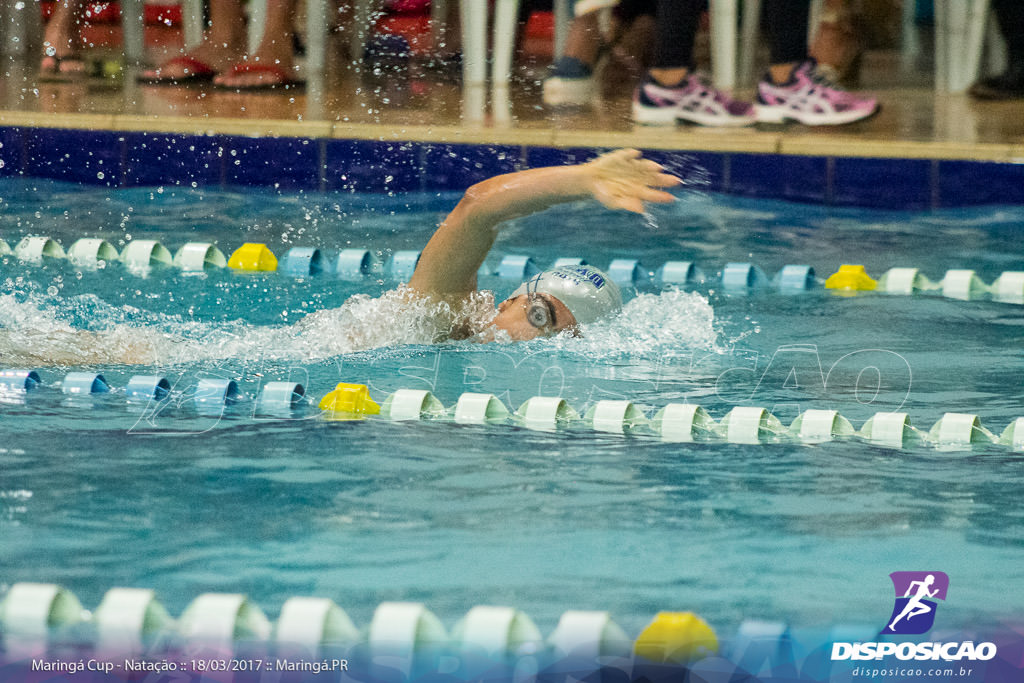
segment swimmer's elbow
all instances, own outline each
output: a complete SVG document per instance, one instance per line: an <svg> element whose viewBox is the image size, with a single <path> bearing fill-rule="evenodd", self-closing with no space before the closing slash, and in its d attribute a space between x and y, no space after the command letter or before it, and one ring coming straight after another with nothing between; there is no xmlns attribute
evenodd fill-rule
<svg viewBox="0 0 1024 683"><path fill-rule="evenodd" d="M499 223L522 215L521 207L507 201L506 193L507 187L505 183L500 181L500 177L493 177L477 183L467 189L452 215L458 215L461 222L473 229L484 231L495 230Z"/></svg>

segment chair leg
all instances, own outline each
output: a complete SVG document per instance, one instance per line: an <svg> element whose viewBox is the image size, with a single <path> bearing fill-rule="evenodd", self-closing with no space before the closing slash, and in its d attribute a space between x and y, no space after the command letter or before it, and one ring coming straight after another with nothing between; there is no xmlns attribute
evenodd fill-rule
<svg viewBox="0 0 1024 683"><path fill-rule="evenodd" d="M184 42L186 51L194 48L202 42L205 24L203 0L183 0L182 6L183 14L183 26Z"/></svg>
<svg viewBox="0 0 1024 683"><path fill-rule="evenodd" d="M35 2L16 3L11 0L7 0L4 15L4 22L6 26L2 51L4 55L17 56L38 56L41 51L42 24L39 4Z"/></svg>
<svg viewBox="0 0 1024 683"><path fill-rule="evenodd" d="M380 4L379 0L354 0L353 5L353 20L351 24L351 31L349 47L352 60L361 61L364 56L366 43L372 34L373 17L379 9Z"/></svg>
<svg viewBox="0 0 1024 683"><path fill-rule="evenodd" d="M432 0L430 7L431 49L436 52L439 48L444 40L444 35L447 29L447 0Z"/></svg>
<svg viewBox="0 0 1024 683"><path fill-rule="evenodd" d="M465 120L474 121L482 121L484 117L486 80L486 55L488 3L482 2L459 2L462 39L463 104Z"/></svg>
<svg viewBox="0 0 1024 683"><path fill-rule="evenodd" d="M985 36L989 21L990 0L975 0L971 4L968 20L965 51L966 56L960 76L960 90L965 90L978 79L981 70L982 56L985 45Z"/></svg>
<svg viewBox="0 0 1024 683"><path fill-rule="evenodd" d="M934 27L935 71L935 89L940 92L947 92L949 85L948 62L948 5L951 0L934 0Z"/></svg>
<svg viewBox="0 0 1024 683"><path fill-rule="evenodd" d="M506 123L511 120L511 100L509 92L513 60L518 29L519 0L496 0L493 33L493 47L494 53L492 67L492 112L496 121Z"/></svg>
<svg viewBox="0 0 1024 683"><path fill-rule="evenodd" d="M323 73L326 68L326 59L328 36L330 31L329 0L306 0L307 19L306 26L306 70L312 73Z"/></svg>
<svg viewBox="0 0 1024 683"><path fill-rule="evenodd" d="M824 0L812 0L810 5L808 25L807 46L812 45L817 34L822 17L824 13Z"/></svg>
<svg viewBox="0 0 1024 683"><path fill-rule="evenodd" d="M511 77L511 71L516 39L518 24L519 0L496 0L493 33L493 42L492 87L496 88L501 87L507 88Z"/></svg>
<svg viewBox="0 0 1024 683"><path fill-rule="evenodd" d="M754 70L758 47L758 39L760 28L761 6L761 0L745 0L744 4L741 28L740 62L738 80L739 85L747 85L756 81Z"/></svg>
<svg viewBox="0 0 1024 683"><path fill-rule="evenodd" d="M141 64L145 59L144 36L144 9L142 0L120 0L124 54L126 62L130 64Z"/></svg>
<svg viewBox="0 0 1024 683"><path fill-rule="evenodd" d="M267 12L267 4L266 0L253 0L249 5L249 17L247 43L248 43L248 51L251 55L257 51L265 31Z"/></svg>
<svg viewBox="0 0 1024 683"><path fill-rule="evenodd" d="M987 36L984 49L984 62L979 69L978 79L991 74L1003 73L1008 66L1008 60L1007 45L1000 30L998 23L994 14L990 14L986 30Z"/></svg>
<svg viewBox="0 0 1024 683"><path fill-rule="evenodd" d="M989 0L972 0L969 4L963 0L935 0L935 35L936 91L956 93L963 92L976 80L979 71L989 8Z"/></svg>
<svg viewBox="0 0 1024 683"><path fill-rule="evenodd" d="M567 40L571 23L573 19L572 3L568 0L555 0L554 5L555 30L554 43L554 56L556 60L564 55Z"/></svg>
<svg viewBox="0 0 1024 683"><path fill-rule="evenodd" d="M900 48L900 57L901 69L906 72L911 72L920 52L920 42L918 37L915 18L916 8L916 2L902 2L902 14Z"/></svg>
<svg viewBox="0 0 1024 683"><path fill-rule="evenodd" d="M709 5L710 13L713 81L716 87L729 92L736 87L736 65L737 43L736 36L737 14L737 0L711 0Z"/></svg>

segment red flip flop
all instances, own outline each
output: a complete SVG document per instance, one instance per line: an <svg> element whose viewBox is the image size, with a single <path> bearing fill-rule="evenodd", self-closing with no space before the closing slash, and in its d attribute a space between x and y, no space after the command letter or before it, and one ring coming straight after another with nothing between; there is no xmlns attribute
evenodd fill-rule
<svg viewBox="0 0 1024 683"><path fill-rule="evenodd" d="M234 76L253 73L270 75L273 80L264 80L258 83L247 85L231 85L219 83L213 85L219 89L240 92L263 91L279 89L284 90L301 88L305 85L304 81L291 78L287 71L275 65L244 62L233 66L223 73L228 76Z"/></svg>
<svg viewBox="0 0 1024 683"><path fill-rule="evenodd" d="M171 59L149 72L150 75L142 74L137 79L138 83L153 85L177 85L200 82L207 82L213 79L217 72L208 64L190 56L184 55ZM168 67L181 65L184 69L185 74L174 76L162 75L161 72Z"/></svg>

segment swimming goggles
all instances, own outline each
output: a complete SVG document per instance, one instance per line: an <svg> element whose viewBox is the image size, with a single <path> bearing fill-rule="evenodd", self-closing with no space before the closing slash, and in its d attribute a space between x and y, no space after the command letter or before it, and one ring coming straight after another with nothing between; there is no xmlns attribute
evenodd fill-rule
<svg viewBox="0 0 1024 683"><path fill-rule="evenodd" d="M527 283L527 297L526 314L527 320L531 326L541 330L549 329L553 327L555 322L555 312L553 304L545 297L536 292L536 288L539 282L539 277L538 277ZM534 284L534 291L530 292L530 282Z"/></svg>

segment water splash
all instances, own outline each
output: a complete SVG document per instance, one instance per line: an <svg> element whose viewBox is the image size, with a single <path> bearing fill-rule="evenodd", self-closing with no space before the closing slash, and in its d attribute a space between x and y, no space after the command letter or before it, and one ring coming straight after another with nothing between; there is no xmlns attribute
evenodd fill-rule
<svg viewBox="0 0 1024 683"><path fill-rule="evenodd" d="M625 356L655 357L667 351L682 349L713 349L719 337L719 332L712 307L707 298L698 293L673 289L657 294L641 294L626 303L619 316L582 326L582 338L558 337L542 341L597 359L607 359Z"/></svg>
<svg viewBox="0 0 1024 683"><path fill-rule="evenodd" d="M360 351L437 343L451 339L469 339L472 332L486 329L494 314L494 298L490 292L478 292L459 308L413 298L401 287L376 298L361 294L352 297L339 308L320 310L291 325L257 325L244 320L202 321L125 306L114 306L91 294L69 297L29 290L0 295L0 355L5 365L184 365L218 360L273 359L315 361ZM563 336L529 342L530 347L563 349L598 360L629 355L655 355L674 348L712 348L718 336L712 307L702 295L670 290L659 295L643 294L630 301L618 317L584 326L582 338ZM451 342L469 345L473 341Z"/></svg>

